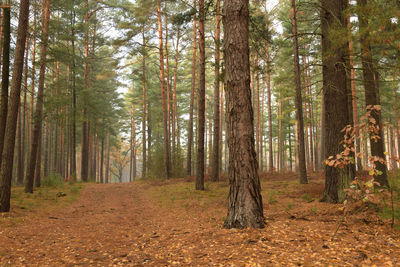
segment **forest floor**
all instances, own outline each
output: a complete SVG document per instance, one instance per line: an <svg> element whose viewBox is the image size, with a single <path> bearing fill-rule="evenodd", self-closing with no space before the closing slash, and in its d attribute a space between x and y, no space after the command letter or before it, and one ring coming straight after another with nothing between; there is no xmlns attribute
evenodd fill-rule
<svg viewBox="0 0 400 267"><path fill-rule="evenodd" d="M262 177L264 209L267 224L264 229L227 230L222 227L226 212L228 186L226 182L206 183L206 191L194 191L194 178L176 179L165 181L143 181L127 184L91 184L75 186L69 185L63 189L66 195L57 202L48 197L58 193L56 189L46 191L36 198L48 200L34 203L35 195L31 196L31 201L21 199L14 189L12 212L0 215L0 266L119 266L261 266L400 266L400 236L398 230L390 229L390 222L382 219L372 211L348 215L332 241L332 237L342 217L339 205L324 204L318 201L323 189L323 180L317 175L312 176L308 185L299 185L294 174L281 174Z"/></svg>

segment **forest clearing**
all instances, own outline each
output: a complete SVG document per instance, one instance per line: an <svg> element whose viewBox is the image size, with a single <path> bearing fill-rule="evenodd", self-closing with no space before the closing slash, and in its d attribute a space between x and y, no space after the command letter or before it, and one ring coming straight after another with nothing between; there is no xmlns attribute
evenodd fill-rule
<svg viewBox="0 0 400 267"><path fill-rule="evenodd" d="M348 215L332 241L338 223L343 219L339 204L335 205L318 202L323 190L323 180L319 174L313 174L308 185L299 188L294 173L262 176L262 183L266 224L265 229L224 229L222 225L226 215L228 182L208 183L205 191L195 191L192 185L195 178L138 182L127 184L100 185L90 184L84 185L80 198L65 207L59 206L50 212L47 207L33 213L30 208L16 203L15 211L0 219L0 244L10 244L0 248L0 266L76 266L81 265L98 266L261 266L397 266L400 262L400 233L390 227L390 220L380 218L372 211Z"/></svg>
<svg viewBox="0 0 400 267"><path fill-rule="evenodd" d="M125 266L400 266L400 0L18 0L0 0L0 266Z"/></svg>

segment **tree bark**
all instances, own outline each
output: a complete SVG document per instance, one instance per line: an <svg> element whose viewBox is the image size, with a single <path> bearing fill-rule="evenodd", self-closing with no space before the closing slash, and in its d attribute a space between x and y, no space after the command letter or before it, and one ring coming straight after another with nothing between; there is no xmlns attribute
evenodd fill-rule
<svg viewBox="0 0 400 267"><path fill-rule="evenodd" d="M81 178L85 183L88 179L89 165L89 126L87 110L86 104L84 104L82 115L83 116L82 129L82 140L81 163ZM85 1L87 10L85 16L86 29L85 32L85 50L84 71L84 88L87 89L88 87L88 65L89 43L89 7L88 0Z"/></svg>
<svg viewBox="0 0 400 267"><path fill-rule="evenodd" d="M269 47L269 43L267 40L266 47L266 53L267 71L266 75L267 79L267 97L268 118L268 130L269 146L268 144L269 150L269 171L272 172L274 171L273 154L273 144L272 123L272 99L271 80L270 75L271 69Z"/></svg>
<svg viewBox="0 0 400 267"><path fill-rule="evenodd" d="M227 126L229 149L229 182L230 186L229 197L228 214L224 224L225 228L244 228L249 227L260 228L264 228L264 221L260 182L258 174L258 167L255 150L254 129L254 116L251 101L250 74L248 32L248 21L249 17L248 0L233 0L231 1L224 1L224 13L223 17L224 33L224 56L226 69L225 76L225 90L227 94Z"/></svg>
<svg viewBox="0 0 400 267"><path fill-rule="evenodd" d="M299 53L298 45L297 26L296 9L295 4L295 0L291 0L292 27L293 38L294 46L294 67L296 90L296 118L298 122L298 128L297 126L298 136L298 143L296 144L298 147L298 155L297 153L299 164L298 169L300 176L300 184L307 184L308 180L306 170L305 146L304 139L304 132L303 109L302 99L301 84L300 74Z"/></svg>
<svg viewBox="0 0 400 267"><path fill-rule="evenodd" d="M35 114L35 120L33 128L32 139L32 146L30 152L30 156L27 167L27 171L25 181L25 193L33 193L33 187L35 171L36 163L38 152L42 124L43 108L44 87L46 67L46 62L48 39L48 33L50 17L50 0L46 0L42 2L42 26L42 37L40 61L40 70L39 79L37 100Z"/></svg>
<svg viewBox="0 0 400 267"><path fill-rule="evenodd" d="M4 141L0 171L0 212L9 212L10 208L11 186L13 161L14 157L14 152L16 129L18 110L20 102L20 97L24 60L24 56L27 32L28 31L29 13L29 0L20 0L20 7L18 27L14 61L14 67L11 85L11 89L7 114L6 124L4 137Z"/></svg>
<svg viewBox="0 0 400 267"><path fill-rule="evenodd" d="M346 20L344 12L348 5L346 0L330 1L332 0L321 0L322 8L321 17L323 65L323 81L325 116L325 144L324 142L326 156L332 156L336 159L336 155L343 151L343 134L342 130L351 123L348 96L351 95L347 76L348 64L346 58L348 55L348 42L335 43L334 39L338 37L334 35L338 28L347 30ZM324 195L321 201L335 203L343 202L347 196L343 189L348 188L353 175L351 166L346 166L343 168L337 168L325 165L325 184Z"/></svg>
<svg viewBox="0 0 400 267"><path fill-rule="evenodd" d="M188 136L187 158L187 162L186 167L187 175L190 176L192 175L192 158L193 136L193 131L194 109L194 100L195 96L196 78L196 64L197 42L197 28L196 15L194 15L193 24L193 45L192 68L192 75L191 90L190 109L189 113ZM197 0L194 0L194 8L196 11L196 6Z"/></svg>
<svg viewBox="0 0 400 267"><path fill-rule="evenodd" d="M170 174L169 141L169 136L168 117L170 115L166 112L168 111L166 100L165 83L164 62L163 43L162 31L161 10L161 5L159 1L158 6L158 12L157 10L158 18L158 23L159 45L159 57L160 69L161 91L162 108L163 116L163 126L164 148L164 174L166 178L170 178Z"/></svg>
<svg viewBox="0 0 400 267"><path fill-rule="evenodd" d="M368 14L366 14L367 0L356 0L360 10L358 16L360 27L361 56L363 71L363 80L365 91L365 95L366 107L372 107L380 104L379 93L379 87L378 82L379 78L375 69L372 57L370 38L368 23ZM378 133L370 134L370 142L371 156L380 158L381 159L385 159L384 150L384 139L381 120L381 111L376 109L371 112L371 117L375 120L375 124L369 122L371 126L378 127ZM381 174L374 175L375 180L382 186L388 187L389 185L387 177L387 170L386 165L382 163L379 161L375 161L376 169ZM375 134L379 136L378 140L373 138Z"/></svg>
<svg viewBox="0 0 400 267"><path fill-rule="evenodd" d="M172 151L173 163L175 167L177 163L177 143L179 143L176 138L177 136L177 101L176 97L177 79L178 66L179 54L180 29L178 26L177 32L177 36L175 52L175 65L173 77L173 93L172 114Z"/></svg>
<svg viewBox="0 0 400 267"><path fill-rule="evenodd" d="M142 46L143 44L142 53L143 53L142 58L142 95L143 103L142 108L143 106L142 121L142 145L143 149L142 154L142 178L145 178L147 174L146 175L147 165L147 161L146 137L146 53L145 48L146 44L145 33L145 28L143 23L142 30L142 39L143 41Z"/></svg>
<svg viewBox="0 0 400 267"><path fill-rule="evenodd" d="M212 168L211 177L212 181L218 181L219 177L219 173L220 167L219 165L220 161L220 104L220 71L220 23L221 19L220 12L220 0L217 0L216 30L215 33L215 69L214 74L215 72L214 93L214 119L213 140Z"/></svg>
<svg viewBox="0 0 400 267"><path fill-rule="evenodd" d="M8 107L9 81L10 56L10 43L11 39L10 30L10 8L4 8L3 21L4 21L3 32L3 44L2 53L3 53L2 57L3 65L2 72L1 93L0 108L1 106L0 119L0 154L1 156L3 150L5 139L6 127ZM0 157L0 168L2 163L2 157Z"/></svg>
<svg viewBox="0 0 400 267"><path fill-rule="evenodd" d="M205 11L204 0L199 0L199 60L200 67L199 72L199 84L197 104L198 106L198 114L197 137L197 157L196 186L196 190L204 190L204 169L205 165L204 160L205 155L204 152L205 122L205 24Z"/></svg>

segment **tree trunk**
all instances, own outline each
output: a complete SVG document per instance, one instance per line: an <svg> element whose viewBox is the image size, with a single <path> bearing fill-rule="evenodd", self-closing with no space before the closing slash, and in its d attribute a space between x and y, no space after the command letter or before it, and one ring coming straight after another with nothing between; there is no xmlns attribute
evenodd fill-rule
<svg viewBox="0 0 400 267"><path fill-rule="evenodd" d="M102 137L101 143L101 147L100 164L100 183L103 184L104 182L103 170L104 158L104 137Z"/></svg>
<svg viewBox="0 0 400 267"><path fill-rule="evenodd" d="M136 106L132 105L132 112L131 117L132 115L131 124L131 158L130 163L131 161L130 178L130 182L134 181L135 178L137 173L136 158L136 125L134 115L135 117L135 107Z"/></svg>
<svg viewBox="0 0 400 267"><path fill-rule="evenodd" d="M298 170L300 175L300 184L307 184L308 180L306 170L305 146L304 139L304 128L302 99L301 84L300 74L299 53L298 45L297 26L296 10L295 5L295 0L291 0L292 27L293 38L294 46L294 72L296 87L296 118L298 122L298 128L297 126L298 136L298 144L297 142L298 150L298 154L297 154L299 162Z"/></svg>
<svg viewBox="0 0 400 267"><path fill-rule="evenodd" d="M161 91L162 106L163 118L163 126L164 148L164 173L166 178L170 178L170 173L169 142L169 134L168 119L169 115L167 112L168 110L166 101L165 82L164 64L163 41L162 32L161 9L161 5L159 1L158 6L158 23L159 45L159 57L160 69Z"/></svg>
<svg viewBox="0 0 400 267"><path fill-rule="evenodd" d="M215 72L214 93L214 119L213 140L213 144L212 165L211 163L212 168L211 177L212 181L218 181L219 177L219 173L220 167L219 165L220 161L220 98L220 65L220 22L221 18L220 13L220 0L217 0L217 13L216 20L215 43L215 69L214 74Z"/></svg>
<svg viewBox="0 0 400 267"><path fill-rule="evenodd" d="M42 148L41 150L42 131L42 127L40 127L40 131L39 136L36 162L35 170L34 183L35 187L40 187L41 185L41 154Z"/></svg>
<svg viewBox="0 0 400 267"><path fill-rule="evenodd" d="M205 27L205 11L204 0L199 0L199 51L200 49L199 58L200 70L199 77L198 102L197 100L198 110L197 140L197 155L196 186L196 190L204 190L204 169L205 165L204 160L205 155L204 152L205 122Z"/></svg>
<svg viewBox="0 0 400 267"><path fill-rule="evenodd" d="M105 182L106 184L110 182L110 176L109 178L110 170L110 132L108 128L107 133L107 145L106 143L107 149L106 167L105 170Z"/></svg>
<svg viewBox="0 0 400 267"><path fill-rule="evenodd" d="M142 51L143 55L142 56L142 89L143 103L142 108L143 106L142 121L142 145L143 149L142 154L143 159L142 160L142 178L146 178L147 163L146 152L147 154L146 145L146 56L145 45L146 47L145 30L144 25L143 23L142 30L143 49Z"/></svg>
<svg viewBox="0 0 400 267"><path fill-rule="evenodd" d="M272 98L271 81L270 74L271 70L269 47L269 43L267 40L266 47L266 51L267 71L266 75L267 77L267 96L268 104L267 102L268 114L268 123L269 151L269 171L272 172L274 171L273 154L273 145L272 124Z"/></svg>
<svg viewBox="0 0 400 267"><path fill-rule="evenodd" d="M1 106L0 119L0 154L1 156L3 149L5 140L6 126L8 108L9 80L10 56L10 40L11 42L10 35L10 8L3 8L4 12L3 19L4 23L3 30L3 46L2 50L3 54L2 57L3 65L2 72L1 93L0 108ZM1 170L2 157L0 156L0 168ZM21 74L22 76L22 69Z"/></svg>
<svg viewBox="0 0 400 267"><path fill-rule="evenodd" d="M172 150L173 163L175 167L177 163L177 143L178 143L176 139L177 135L177 104L176 96L177 80L178 62L179 58L179 49L180 33L180 29L178 26L177 33L177 38L175 52L175 65L173 79L173 93L172 114L172 143L173 141Z"/></svg>
<svg viewBox="0 0 400 267"><path fill-rule="evenodd" d="M72 138L71 147L72 145L71 154L71 176L72 176L76 179L77 174L76 163L76 72L75 49L75 19L76 15L75 11L71 11L72 15L71 22L71 28L72 42L71 40L72 48ZM73 8L75 5L75 1L73 0Z"/></svg>
<svg viewBox="0 0 400 267"><path fill-rule="evenodd" d="M264 219L260 183L257 169L258 167L255 150L254 129L254 118L251 100L250 77L249 51L248 36L248 18L249 20L248 0L233 0L231 1L224 1L224 14L223 18L224 30L224 56L226 65L225 82L225 88L227 95L227 108L228 112L227 125L229 148L229 185L230 183L228 214L224 224L225 228L244 228L249 227L260 228L264 228Z"/></svg>
<svg viewBox="0 0 400 267"><path fill-rule="evenodd" d="M360 153L360 147L361 145L359 131L357 125L358 127L359 121L358 119L357 100L356 82L355 77L354 60L353 51L353 43L351 37L351 28L350 15L347 15L347 25L349 33L349 51L350 73L351 82L352 102L352 109L354 126L356 127L355 138L355 151L356 155ZM362 165L361 158L357 157L355 157L356 164L358 172L362 170ZM349 0L349 4L350 4L350 0Z"/></svg>
<svg viewBox="0 0 400 267"><path fill-rule="evenodd" d="M366 108L380 105L378 79L373 62L371 48L368 22L367 5L367 0L358 0L357 3L360 10L358 17L360 25L360 34L361 56L363 71L363 80L365 91ZM376 109L371 112L371 117L375 120L375 124L370 123L370 126L376 127L378 132L376 133L370 134L370 142L371 156L380 158L381 159L385 159L384 150L384 139L381 120L381 111ZM382 186L388 187L389 185L387 177L387 170L386 165L382 163L379 161L375 161L376 169L381 174L374 175L375 180ZM374 135L381 137L375 140Z"/></svg>
<svg viewBox="0 0 400 267"><path fill-rule="evenodd" d="M27 171L25 181L25 193L33 193L33 187L35 171L36 163L38 152L42 124L43 108L44 87L46 67L47 46L48 42L48 33L50 17L50 0L42 1L42 25L43 23L42 32L41 57L40 60L40 69L37 100L35 114L35 119L32 137L32 146L30 152L30 158L28 162Z"/></svg>
<svg viewBox="0 0 400 267"><path fill-rule="evenodd" d="M352 93L348 87L347 76L348 65L345 58L348 54L348 42L341 42L339 45L333 41L337 36L332 35L339 29L347 29L345 14L344 13L348 5L346 0L335 1L327 0L321 0L322 8L321 17L323 65L323 81L325 116L325 144L324 142L326 156L332 156L336 159L336 155L343 151L343 135L342 131L347 125L352 124L350 120L348 95ZM325 165L325 186L324 195L322 201L327 202L336 203L343 202L347 196L343 189L348 188L352 175L352 166L346 166L343 168L337 168Z"/></svg>
<svg viewBox="0 0 400 267"><path fill-rule="evenodd" d="M88 181L89 161L89 126L87 110L86 103L84 103L83 112L82 117L83 115L82 130L82 141L81 164L81 178L84 182ZM88 0L85 1L87 10L85 16L86 27L85 34L85 50L84 71L84 88L87 89L88 87L88 64L89 42L89 5Z"/></svg>
<svg viewBox="0 0 400 267"><path fill-rule="evenodd" d="M196 64L197 42L197 28L196 15L194 15L193 24L193 45L192 68L192 75L191 90L190 109L189 113L188 136L187 158L187 162L186 167L187 175L190 176L192 175L192 158L193 136L193 131L194 109L194 100L195 96L196 78ZM196 6L197 0L194 0L194 8L196 11Z"/></svg>
<svg viewBox="0 0 400 267"><path fill-rule="evenodd" d="M20 102L20 98L24 59L25 46L29 19L29 0L20 0L20 7L18 27L15 51L13 76L12 76L10 97L7 111L7 115L2 156L0 171L0 212L9 212L10 208L11 185L13 164L16 129L18 110ZM8 79L3 79L3 83Z"/></svg>

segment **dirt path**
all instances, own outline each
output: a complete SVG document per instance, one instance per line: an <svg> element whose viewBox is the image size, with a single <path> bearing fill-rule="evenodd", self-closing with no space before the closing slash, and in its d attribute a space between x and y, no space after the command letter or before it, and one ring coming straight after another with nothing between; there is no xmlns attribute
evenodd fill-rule
<svg viewBox="0 0 400 267"><path fill-rule="evenodd" d="M67 208L39 217L33 217L16 226L0 229L0 266L75 266L79 265L96 266L122 265L127 266L168 266L172 265L187 266L313 266L327 265L338 266L371 265L375 263L379 266L388 266L400 264L400 244L398 239L386 233L382 227L360 226L345 226L338 234L340 240L333 242L329 240L336 223L329 220L329 215L326 222L311 218L288 218L281 214L267 214L268 226L262 230L230 230L222 229L220 219L225 213L222 203L217 203L214 208L184 207L170 209L160 206L146 192L145 186L136 184L113 184L111 185L90 185L85 188L79 200Z"/></svg>

